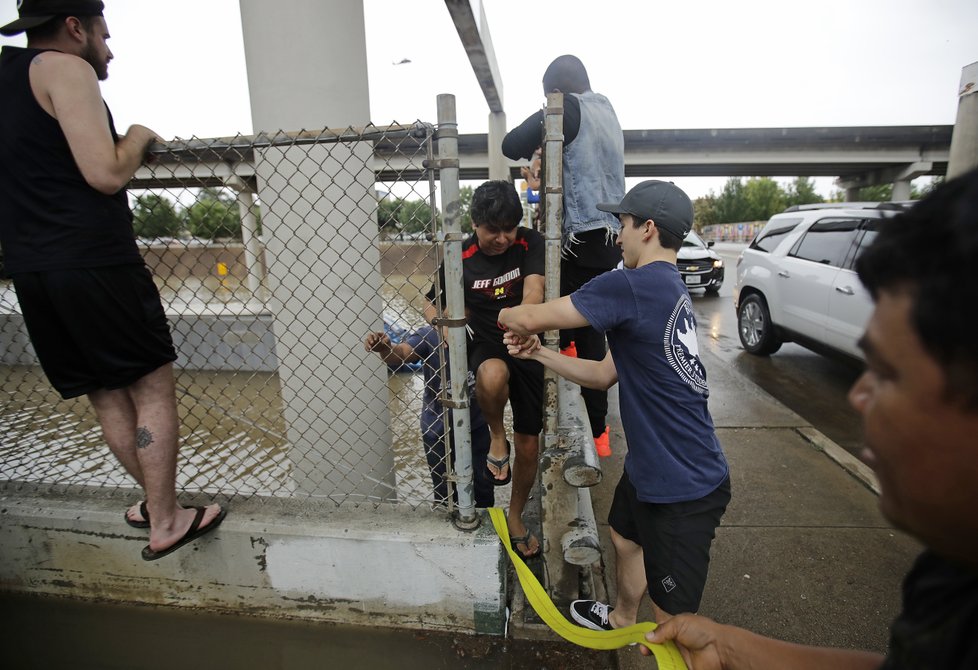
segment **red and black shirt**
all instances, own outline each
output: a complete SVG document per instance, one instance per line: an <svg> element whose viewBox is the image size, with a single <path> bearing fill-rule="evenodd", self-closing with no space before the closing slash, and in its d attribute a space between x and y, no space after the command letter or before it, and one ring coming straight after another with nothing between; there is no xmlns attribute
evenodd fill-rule
<svg viewBox="0 0 978 670"><path fill-rule="evenodd" d="M473 331L473 339L499 342L502 334L497 324L500 309L521 305L523 299L524 279L529 275L543 275L545 264L544 238L541 234L531 229L519 227L513 245L500 255L487 255L480 250L475 233L463 243L462 254L464 300L468 315L468 323ZM433 285L427 297L434 302L437 287ZM439 268L439 282L444 286L444 266ZM442 293L442 304L444 308L444 293Z"/></svg>

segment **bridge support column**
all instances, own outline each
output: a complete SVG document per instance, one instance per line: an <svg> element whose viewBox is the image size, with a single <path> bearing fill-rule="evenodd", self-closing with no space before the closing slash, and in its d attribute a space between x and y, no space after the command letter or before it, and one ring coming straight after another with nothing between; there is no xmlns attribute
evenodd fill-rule
<svg viewBox="0 0 978 670"><path fill-rule="evenodd" d="M911 199L911 180L896 180L893 184L893 188L891 197L891 201L903 201Z"/></svg>
<svg viewBox="0 0 978 670"><path fill-rule="evenodd" d="M357 501L391 499L394 490L386 371L362 349L361 332L381 328L379 252L373 240L377 228L373 149L367 142L332 145L271 147L256 152L255 165L265 241L280 378L295 486L303 492ZM240 6L254 130L268 132L365 126L370 121L363 4L344 0L241 0ZM344 363L356 377L335 376L336 352L344 352Z"/></svg>
<svg viewBox="0 0 978 670"><path fill-rule="evenodd" d="M947 178L951 179L964 173L978 165L978 62L963 67L959 93L959 104L951 142L947 174Z"/></svg>
<svg viewBox="0 0 978 670"><path fill-rule="evenodd" d="M506 116L504 112L490 112L488 119L488 145L489 179L494 180L509 180L510 176L506 160L502 153L501 148L502 141L506 133Z"/></svg>

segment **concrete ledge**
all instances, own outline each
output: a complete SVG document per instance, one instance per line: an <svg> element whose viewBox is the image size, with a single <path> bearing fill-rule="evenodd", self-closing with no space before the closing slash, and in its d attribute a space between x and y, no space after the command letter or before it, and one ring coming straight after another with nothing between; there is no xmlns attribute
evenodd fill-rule
<svg viewBox="0 0 978 670"><path fill-rule="evenodd" d="M129 528L122 519L125 506L117 499L56 496L6 491L0 500L0 590L181 606L266 616L298 618L361 625L504 634L506 620L506 573L502 548L487 518L473 534L455 530L444 512L408 511L393 506L340 510L330 503L266 499L231 501L230 514L217 531L156 562L143 562L139 551L147 543L148 531Z"/></svg>
<svg viewBox="0 0 978 670"><path fill-rule="evenodd" d="M797 432L814 446L825 454L877 495L881 494L879 484L874 472L866 465L815 428L811 427L798 427Z"/></svg>

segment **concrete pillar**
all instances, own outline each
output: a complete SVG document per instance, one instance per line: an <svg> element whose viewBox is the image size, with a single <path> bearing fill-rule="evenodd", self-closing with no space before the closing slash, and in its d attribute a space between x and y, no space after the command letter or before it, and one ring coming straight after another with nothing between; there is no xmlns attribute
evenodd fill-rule
<svg viewBox="0 0 978 670"><path fill-rule="evenodd" d="M850 202L857 201L859 196L859 187L849 187L845 189L845 201Z"/></svg>
<svg viewBox="0 0 978 670"><path fill-rule="evenodd" d="M947 178L950 179L965 173L972 168L978 167L978 62L963 67L959 95L959 103L952 137L947 174Z"/></svg>
<svg viewBox="0 0 978 670"><path fill-rule="evenodd" d="M506 159L501 150L501 144L506 132L506 117L504 112L491 112L488 118L488 152L489 180L509 180L510 176Z"/></svg>
<svg viewBox="0 0 978 670"><path fill-rule="evenodd" d="M389 499L393 494L387 382L384 366L362 348L363 333L381 328L379 252L374 243L376 202L371 145L362 143L275 146L256 152L256 172L263 215L271 309L274 315L280 378L295 484L302 491L344 499ZM271 134L309 129L361 127L370 121L363 4L344 0L240 0L254 130Z"/></svg>
<svg viewBox="0 0 978 670"><path fill-rule="evenodd" d="M369 108L363 3L344 0L239 0L241 13L253 125L254 132L364 126L369 120Z"/></svg>
<svg viewBox="0 0 978 670"><path fill-rule="evenodd" d="M897 180L893 182L893 188L891 197L891 201L905 201L911 199L911 180Z"/></svg>
<svg viewBox="0 0 978 670"><path fill-rule="evenodd" d="M261 246L258 234L258 222L253 210L254 204L254 194L240 177L235 176L225 181L226 185L235 191L242 225L242 238L243 242L247 284L251 298L263 303L264 297L261 292L261 283L263 275L261 259Z"/></svg>

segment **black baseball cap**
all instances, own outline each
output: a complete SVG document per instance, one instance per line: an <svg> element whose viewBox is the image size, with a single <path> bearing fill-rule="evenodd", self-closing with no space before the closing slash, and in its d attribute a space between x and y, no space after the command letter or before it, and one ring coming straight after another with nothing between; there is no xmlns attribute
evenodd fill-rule
<svg viewBox="0 0 978 670"><path fill-rule="evenodd" d="M102 16L105 4L99 0L18 0L17 5L20 18L0 28L0 34L7 36L12 36L29 29L37 27L58 16Z"/></svg>
<svg viewBox="0 0 978 670"><path fill-rule="evenodd" d="M692 227L693 217L693 208L692 203L686 193L672 183L658 180L646 180L636 185L627 192L620 203L604 203L596 205L599 210L619 215L629 214L643 221L650 219L659 227L666 230L682 239L687 235Z"/></svg>

